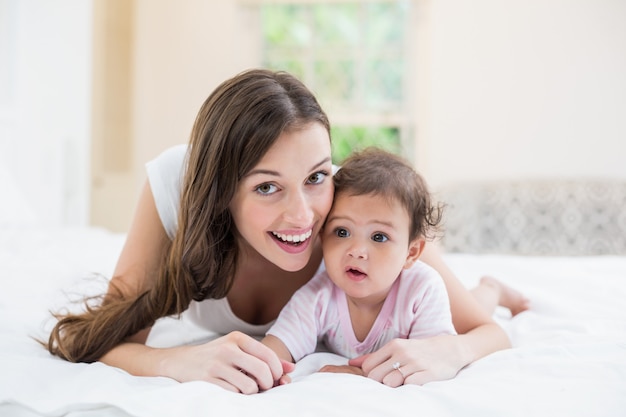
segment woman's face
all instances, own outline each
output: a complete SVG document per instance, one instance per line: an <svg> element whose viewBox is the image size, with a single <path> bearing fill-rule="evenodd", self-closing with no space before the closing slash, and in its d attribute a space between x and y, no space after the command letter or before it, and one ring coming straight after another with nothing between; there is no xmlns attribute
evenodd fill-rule
<svg viewBox="0 0 626 417"><path fill-rule="evenodd" d="M282 269L288 271L298 271L306 266L314 250L314 244L332 203L334 189L332 179L331 145L327 131L321 124L313 123L301 129L284 132L258 163L240 182L230 206L231 213L240 236L246 244L262 256Z"/></svg>

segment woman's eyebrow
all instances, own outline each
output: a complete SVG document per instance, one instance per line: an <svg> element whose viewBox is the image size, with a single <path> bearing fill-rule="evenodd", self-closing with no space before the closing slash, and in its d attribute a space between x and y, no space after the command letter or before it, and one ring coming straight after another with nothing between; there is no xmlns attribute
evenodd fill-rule
<svg viewBox="0 0 626 417"><path fill-rule="evenodd" d="M244 176L248 177L261 174L276 176L280 176L279 172L271 170L261 169L254 169L249 172L249 173Z"/></svg>
<svg viewBox="0 0 626 417"><path fill-rule="evenodd" d="M282 175L277 171L265 169L252 169L246 176L246 177L250 177L250 176L262 174L275 176L279 177ZM331 157L326 157L321 161L311 167L309 171L312 171L318 168L322 165L326 163L331 161Z"/></svg>
<svg viewBox="0 0 626 417"><path fill-rule="evenodd" d="M331 161L331 157L327 157L315 165L311 168L310 167L310 171L312 171L318 168L322 165L326 163Z"/></svg>

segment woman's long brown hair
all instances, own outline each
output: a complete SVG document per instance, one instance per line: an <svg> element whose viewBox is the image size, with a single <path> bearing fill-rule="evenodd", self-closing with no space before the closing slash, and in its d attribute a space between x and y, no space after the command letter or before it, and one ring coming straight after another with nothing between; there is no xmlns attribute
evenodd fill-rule
<svg viewBox="0 0 626 417"><path fill-rule="evenodd" d="M329 122L312 93L297 79L287 73L256 69L244 72L221 84L206 100L199 111L192 130L182 189L177 232L162 262L158 275L150 289L138 295L125 295L111 285L103 302L95 306L85 302L84 312L77 314L55 314L57 321L45 345L51 353L72 362L94 362L129 337L154 324L161 317L180 314L187 309L192 300L225 297L231 288L238 257L235 226L228 208L240 180L254 167L283 131L301 128L311 123L320 123L329 131Z"/></svg>

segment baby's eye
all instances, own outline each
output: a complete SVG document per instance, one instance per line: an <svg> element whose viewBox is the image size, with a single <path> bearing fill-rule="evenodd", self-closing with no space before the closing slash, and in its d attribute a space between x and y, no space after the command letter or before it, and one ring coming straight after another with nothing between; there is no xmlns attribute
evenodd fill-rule
<svg viewBox="0 0 626 417"><path fill-rule="evenodd" d="M276 192L278 189L275 185L268 183L263 183L265 184L261 184L255 188L255 191L262 195L270 195Z"/></svg>
<svg viewBox="0 0 626 417"><path fill-rule="evenodd" d="M307 179L307 183L310 184L318 184L322 183L328 174L324 171L320 171L310 175Z"/></svg>
<svg viewBox="0 0 626 417"><path fill-rule="evenodd" d="M388 238L385 234L381 233L376 233L372 235L371 239L376 242L384 242L388 240Z"/></svg>
<svg viewBox="0 0 626 417"><path fill-rule="evenodd" d="M336 228L334 232L336 236L340 237L341 238L349 237L350 236L350 232L347 229L343 228Z"/></svg>

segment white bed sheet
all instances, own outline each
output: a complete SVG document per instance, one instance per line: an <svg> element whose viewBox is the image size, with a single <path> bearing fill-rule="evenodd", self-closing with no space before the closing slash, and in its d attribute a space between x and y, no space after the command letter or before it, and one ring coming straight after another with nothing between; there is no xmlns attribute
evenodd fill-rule
<svg viewBox="0 0 626 417"><path fill-rule="evenodd" d="M471 288L482 274L491 274L525 292L532 300L532 309L511 319L504 310L497 310L496 317L511 337L514 347L485 357L463 370L452 380L392 389L360 376L315 373L322 364L345 362L342 358L324 352L311 355L297 365L292 384L251 396L234 394L203 382L179 383L167 378L136 377L102 364L71 364L51 356L28 336L41 336L51 323L47 310L65 304L67 293L103 289L104 281L83 280L96 272L109 277L123 243L123 236L96 229L54 230L25 230L0 230L0 416L235 416L407 416L415 413L425 416L626 416L626 257L551 258L486 255L445 255L449 264L467 286ZM149 341L155 345L168 345L177 340L189 342L205 336L181 321L170 319L159 322Z"/></svg>

